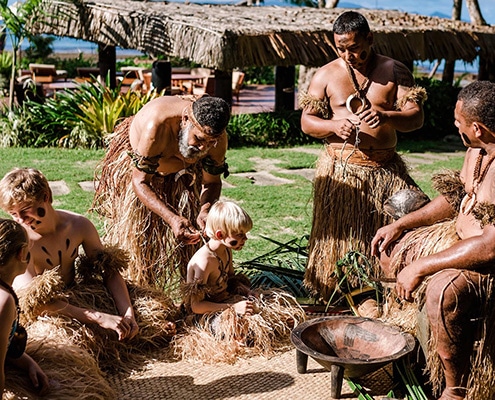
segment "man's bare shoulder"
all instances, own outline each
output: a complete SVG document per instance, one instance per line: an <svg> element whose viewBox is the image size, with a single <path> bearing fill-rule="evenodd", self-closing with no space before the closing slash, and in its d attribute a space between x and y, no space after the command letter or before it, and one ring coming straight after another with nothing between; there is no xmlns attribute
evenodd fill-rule
<svg viewBox="0 0 495 400"><path fill-rule="evenodd" d="M333 74L337 72L342 70L343 66L342 62L340 58L338 58L326 64L318 69L314 74L313 79L319 80L324 79L328 79Z"/></svg>
<svg viewBox="0 0 495 400"><path fill-rule="evenodd" d="M135 115L134 121L139 121L144 118L146 120L150 118L163 120L169 118L180 117L185 107L192 103L191 102L175 96L161 96L149 102L141 108L141 110Z"/></svg>

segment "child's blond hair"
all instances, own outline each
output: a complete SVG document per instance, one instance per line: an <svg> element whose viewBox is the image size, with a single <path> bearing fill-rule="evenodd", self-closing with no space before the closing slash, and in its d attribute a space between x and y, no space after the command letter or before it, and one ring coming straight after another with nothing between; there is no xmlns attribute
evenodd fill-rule
<svg viewBox="0 0 495 400"><path fill-rule="evenodd" d="M50 203L52 200L52 193L47 180L43 174L39 170L31 168L14 168L4 176L0 182L0 207L7 212L14 207L20 205L44 200L47 198Z"/></svg>
<svg viewBox="0 0 495 400"><path fill-rule="evenodd" d="M233 234L246 233L252 229L253 223L246 211L236 204L230 201L216 201L210 209L208 215L205 229L206 235L210 238L215 238L215 231L221 231L224 235L229 236Z"/></svg>

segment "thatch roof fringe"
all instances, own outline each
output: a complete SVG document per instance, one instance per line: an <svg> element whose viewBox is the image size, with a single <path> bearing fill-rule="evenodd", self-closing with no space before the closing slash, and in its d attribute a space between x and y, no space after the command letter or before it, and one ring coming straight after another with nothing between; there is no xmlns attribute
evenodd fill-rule
<svg viewBox="0 0 495 400"><path fill-rule="evenodd" d="M44 14L33 16L30 29L35 33L45 33L76 38L113 46L139 50L152 55L163 54L189 59L205 66L225 70L237 67L278 65L285 66L300 64L311 66L321 66L334 58L332 24L343 9L317 9L302 7L250 7L131 1L127 0L43 0ZM374 41L377 51L405 62L416 60L461 59L470 62L480 53L495 61L495 27L474 27L469 23L386 10L372 10L360 9L369 21L374 34Z"/></svg>

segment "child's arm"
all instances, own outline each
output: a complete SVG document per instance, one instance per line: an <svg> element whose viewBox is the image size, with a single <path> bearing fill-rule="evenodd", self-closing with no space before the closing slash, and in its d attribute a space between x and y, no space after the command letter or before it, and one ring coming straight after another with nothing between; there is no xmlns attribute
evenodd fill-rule
<svg viewBox="0 0 495 400"><path fill-rule="evenodd" d="M14 299L8 294L2 290L0 293L0 364L0 397L3 393L5 385L5 362L12 322L15 317L15 306Z"/></svg>
<svg viewBox="0 0 495 400"><path fill-rule="evenodd" d="M28 285L35 276L37 275L35 271L34 266L33 259L31 258L30 262L29 262L25 272L23 274L19 275L14 279L12 287L16 290L24 287Z"/></svg>
<svg viewBox="0 0 495 400"><path fill-rule="evenodd" d="M252 301L246 300L233 303L222 302L220 303L205 300L206 293L209 291L208 284L208 278L212 270L218 269L218 260L214 257L207 256L203 257L193 257L188 266L188 283L204 287L203 290L196 294L191 295L190 302L191 310L196 314L202 314L221 311L233 307L236 313L243 315L252 313L253 309ZM230 274L230 266L234 272L230 265L229 270L229 276Z"/></svg>
<svg viewBox="0 0 495 400"><path fill-rule="evenodd" d="M19 358L15 359L9 358L7 359L9 363L27 372L30 379L34 386L37 390L39 395L45 395L49 390L49 381L47 376L36 362L27 354L23 353Z"/></svg>
<svg viewBox="0 0 495 400"><path fill-rule="evenodd" d="M89 322L96 323L105 328L115 330L119 336L119 340L130 339L138 333L138 326L135 320L134 311L130 299L127 287L124 280L118 271L113 271L105 277L105 284L114 299L116 307L119 312L119 316L115 316L90 310L77 309L76 307L72 307L72 312L74 317L82 322ZM89 260L99 254L105 253L105 249L95 227L90 220L80 215L75 226L79 229L82 236L82 246ZM110 259L110 255L103 254L104 257Z"/></svg>

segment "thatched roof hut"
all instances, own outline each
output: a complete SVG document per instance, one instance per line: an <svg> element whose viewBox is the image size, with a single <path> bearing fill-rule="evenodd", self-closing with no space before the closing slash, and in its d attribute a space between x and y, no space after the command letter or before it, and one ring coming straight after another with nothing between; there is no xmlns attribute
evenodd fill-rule
<svg viewBox="0 0 495 400"><path fill-rule="evenodd" d="M295 65L320 66L335 58L332 42L332 23L344 9L318 9L302 7L276 7L272 6L252 7L229 5L208 5L120 0L78 0L71 1L45 0L43 4L43 14L34 16L31 29L36 33L44 33L81 39L105 45L138 50L152 55L163 54L188 59L207 67L227 71L236 67L259 66L290 66ZM429 17L395 11L360 9L368 19L375 36L375 47L378 52L409 63L415 60L433 60L440 59L473 61L480 52L486 59L495 60L495 27L475 27L468 23L433 17Z"/></svg>

